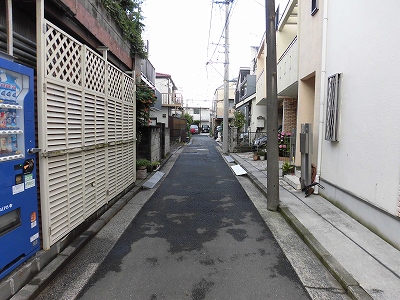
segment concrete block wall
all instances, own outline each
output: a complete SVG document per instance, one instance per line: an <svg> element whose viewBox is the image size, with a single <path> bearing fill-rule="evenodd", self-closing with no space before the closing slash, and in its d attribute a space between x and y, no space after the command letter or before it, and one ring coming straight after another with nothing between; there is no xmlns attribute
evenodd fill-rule
<svg viewBox="0 0 400 300"><path fill-rule="evenodd" d="M150 146L151 155L151 160L152 162L161 160L161 129L158 127L156 127L151 129Z"/></svg>
<svg viewBox="0 0 400 300"><path fill-rule="evenodd" d="M169 128L165 128L165 150L163 154L164 158L165 157L170 153L171 149L171 143L170 134L170 130Z"/></svg>

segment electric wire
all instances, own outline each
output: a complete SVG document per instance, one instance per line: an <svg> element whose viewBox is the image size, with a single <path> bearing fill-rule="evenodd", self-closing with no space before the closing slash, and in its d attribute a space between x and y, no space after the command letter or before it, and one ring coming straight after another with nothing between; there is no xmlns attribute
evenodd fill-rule
<svg viewBox="0 0 400 300"><path fill-rule="evenodd" d="M226 19L221 33L217 43L211 56L208 60L206 64L210 64L212 63L212 59L216 52L224 35L225 30L229 23L229 19L233 8L234 6L230 6L228 13L228 17ZM237 0L235 3L235 5L236 7Z"/></svg>

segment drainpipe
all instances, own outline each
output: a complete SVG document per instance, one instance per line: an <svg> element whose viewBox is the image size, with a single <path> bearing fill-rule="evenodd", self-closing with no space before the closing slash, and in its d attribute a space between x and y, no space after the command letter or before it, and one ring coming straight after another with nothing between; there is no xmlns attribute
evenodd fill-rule
<svg viewBox="0 0 400 300"><path fill-rule="evenodd" d="M7 0L6 3L6 15L7 39L7 53L11 56L13 56L13 17L12 4L12 0Z"/></svg>
<svg viewBox="0 0 400 300"><path fill-rule="evenodd" d="M324 117L325 107L326 85L326 63L327 41L327 37L328 15L328 4L329 0L324 0L323 14L322 40L321 70L320 75L320 100L319 98L320 106L319 119L318 142L318 146L316 178L315 177L316 182L319 182L321 173L322 149L323 140L324 136ZM319 190L317 185L316 187L315 185L314 194L318 194Z"/></svg>

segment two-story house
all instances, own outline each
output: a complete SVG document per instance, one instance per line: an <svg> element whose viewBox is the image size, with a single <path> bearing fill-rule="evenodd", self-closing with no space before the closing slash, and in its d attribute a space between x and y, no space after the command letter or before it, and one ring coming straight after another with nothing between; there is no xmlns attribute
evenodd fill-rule
<svg viewBox="0 0 400 300"><path fill-rule="evenodd" d="M154 110L151 115L156 121L156 123L164 123L166 127L170 130L170 137L171 141L186 141L186 133L184 129L186 126L184 120L182 119L183 111L183 96L179 91L173 80L171 75L163 73L156 72L156 94L159 102L162 106L158 110Z"/></svg>
<svg viewBox="0 0 400 300"><path fill-rule="evenodd" d="M298 31L299 55L298 125L307 121L312 124L314 143L312 161L317 165L317 176L325 188L318 191L325 197L395 246L400 250L400 171L400 141L397 137L397 131L400 127L400 105L398 101L398 71L400 67L397 50L400 45L400 41L389 34L400 25L396 15L397 1L389 0L382 4L376 5L374 1L355 0L350 2L343 0L321 1L299 1L299 27ZM384 19L376 18L380 15L384 15Z"/></svg>
<svg viewBox="0 0 400 300"><path fill-rule="evenodd" d="M224 85L221 85L215 90L212 105L212 130L215 130L216 126L221 126L223 121L224 115ZM235 94L237 79L233 79L228 82L228 121L230 122L234 116L234 110L235 112L234 103Z"/></svg>
<svg viewBox="0 0 400 300"><path fill-rule="evenodd" d="M203 105L202 106L199 102L195 105L189 106L188 104L186 105L184 110L185 112L193 117L193 121L197 123L201 133L201 129L202 125L207 125L211 127L211 121L210 123L211 114L211 110L209 106L205 100Z"/></svg>
<svg viewBox="0 0 400 300"><path fill-rule="evenodd" d="M278 102L282 101L283 111L282 120L283 130L297 129L295 163L297 167L306 168L301 163L299 131L301 125L307 123L311 125L312 144L310 154L311 163L316 164L317 174L316 178L325 188L316 191L395 246L400 249L400 196L400 157L399 152L400 140L396 137L396 129L400 127L400 105L394 100L398 96L397 75L400 66L395 49L399 47L399 40L387 38L389 32L398 26L398 21L395 15L397 4L394 0L385 2L385 5L372 5L372 1L355 0L350 3L344 0L330 1L326 0L310 1L283 0L277 2L276 18L277 56L277 82ZM263 89L261 72L257 72L257 104L263 104L262 92L258 88ZM291 114L297 112L293 123L286 124L288 110L292 110ZM264 55L262 45L259 50L261 60ZM384 20L377 19L375 15L385 15Z"/></svg>

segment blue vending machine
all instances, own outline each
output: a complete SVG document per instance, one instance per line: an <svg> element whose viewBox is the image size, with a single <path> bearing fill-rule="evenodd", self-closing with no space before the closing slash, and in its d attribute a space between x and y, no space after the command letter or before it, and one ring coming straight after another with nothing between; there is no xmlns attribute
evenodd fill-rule
<svg viewBox="0 0 400 300"><path fill-rule="evenodd" d="M35 144L34 99L34 74L33 69L26 67L0 57L0 279L9 273L39 250L40 246L39 237L38 210L38 200L36 182L37 159L35 154L38 150Z"/></svg>

